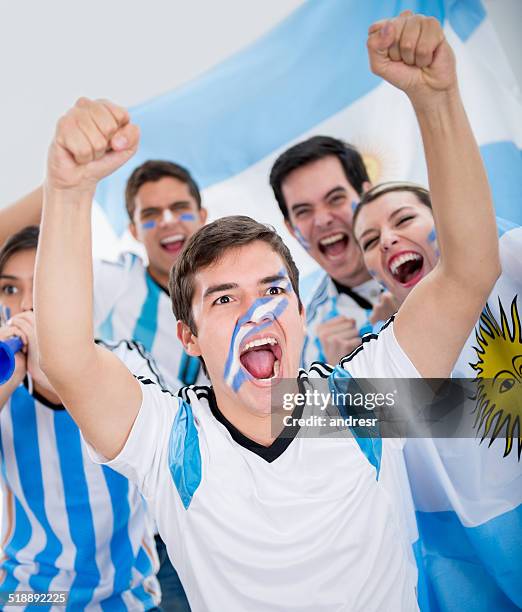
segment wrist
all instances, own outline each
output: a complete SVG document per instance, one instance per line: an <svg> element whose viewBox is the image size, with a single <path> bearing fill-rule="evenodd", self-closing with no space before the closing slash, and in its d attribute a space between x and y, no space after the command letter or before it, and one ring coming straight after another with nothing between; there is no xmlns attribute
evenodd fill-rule
<svg viewBox="0 0 522 612"><path fill-rule="evenodd" d="M60 187L54 184L47 178L44 183L43 187L44 193L44 199L47 203L51 202L60 205L73 205L78 203L91 202L93 201L96 189L96 184L73 187Z"/></svg>
<svg viewBox="0 0 522 612"><path fill-rule="evenodd" d="M443 112L461 105L460 93L456 82L444 90L436 90L432 89L427 92L422 89L416 89L408 92L408 96L413 107L416 113L419 118L424 115Z"/></svg>

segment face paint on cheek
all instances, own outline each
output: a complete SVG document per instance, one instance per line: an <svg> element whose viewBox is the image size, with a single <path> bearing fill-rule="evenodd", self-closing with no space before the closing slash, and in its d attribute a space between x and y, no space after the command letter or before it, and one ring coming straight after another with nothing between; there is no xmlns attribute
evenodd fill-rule
<svg viewBox="0 0 522 612"><path fill-rule="evenodd" d="M352 211L354 214L356 210L359 204L360 203L356 201L352 201L351 206Z"/></svg>
<svg viewBox="0 0 522 612"><path fill-rule="evenodd" d="M156 226L156 222L154 221L147 221L149 222L142 223L141 226L142 229L147 230L154 229Z"/></svg>
<svg viewBox="0 0 522 612"><path fill-rule="evenodd" d="M440 252L437 243L437 237L435 228L432 228L432 229L428 235L427 239L430 244L434 247L435 257L438 259L440 256Z"/></svg>
<svg viewBox="0 0 522 612"><path fill-rule="evenodd" d="M180 217L180 221L191 222L195 221L196 220L196 216L194 214L190 213L183 213Z"/></svg>
<svg viewBox="0 0 522 612"><path fill-rule="evenodd" d="M244 382L252 379L251 375L244 369L240 361L240 347L252 336L257 334L270 325L282 314L288 305L288 301L285 297L279 296L265 297L257 299L243 316L237 321L231 338L229 350L225 366L224 377L226 383L232 388L234 392L237 392ZM260 325L243 327L246 323L250 322Z"/></svg>
<svg viewBox="0 0 522 612"><path fill-rule="evenodd" d="M309 242L303 235L299 228L295 226L293 226L294 232L295 232L295 236L300 245L307 251L309 251L311 246Z"/></svg>

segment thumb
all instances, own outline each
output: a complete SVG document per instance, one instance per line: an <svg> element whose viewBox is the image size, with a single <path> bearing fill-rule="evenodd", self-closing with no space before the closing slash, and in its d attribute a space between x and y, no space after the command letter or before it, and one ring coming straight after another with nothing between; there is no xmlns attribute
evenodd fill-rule
<svg viewBox="0 0 522 612"><path fill-rule="evenodd" d="M367 44L371 68L374 73L379 74L379 68L388 58L388 51L395 39L395 31L394 24L389 20L384 20L375 23L369 28Z"/></svg>
<svg viewBox="0 0 522 612"><path fill-rule="evenodd" d="M92 163L96 165L96 173L100 176L107 176L116 170L130 159L135 153L139 144L139 130L138 126L132 124L128 124L116 132L110 142L111 148L104 157Z"/></svg>

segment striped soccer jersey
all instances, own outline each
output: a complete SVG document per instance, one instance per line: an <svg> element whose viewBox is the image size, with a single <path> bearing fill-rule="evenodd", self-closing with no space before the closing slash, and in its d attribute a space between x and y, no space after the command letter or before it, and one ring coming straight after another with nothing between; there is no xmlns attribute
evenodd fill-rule
<svg viewBox="0 0 522 612"><path fill-rule="evenodd" d="M89 458L79 429L63 406L53 405L35 392L30 393L27 383L16 390L0 412L0 448L2 500L2 557L0 565L0 591L8 592L32 590L38 592L67 591L69 606L75 610L147 610L158 604L160 597L159 586L155 577L158 564L150 522L146 514L146 505L136 486L110 468L94 464ZM136 343L122 342L117 345L108 346L137 375L147 376L160 383L156 369Z"/></svg>
<svg viewBox="0 0 522 612"><path fill-rule="evenodd" d="M308 368L314 361L325 361L317 334L317 326L336 316L342 315L355 320L356 327L364 332L372 330L369 321L371 309L365 309L350 296L345 293L340 293L331 278L326 273L321 278L311 296L305 305L307 331L303 347L301 367ZM383 290L375 280L370 280L354 288L352 292L371 304L375 303Z"/></svg>
<svg viewBox="0 0 522 612"><path fill-rule="evenodd" d="M177 391L181 386L205 380L199 360L186 354L176 334L176 321L172 311L170 299L166 290L159 285L149 274L141 259L136 254L126 253L121 255L117 262L112 262L100 260L94 261L94 325L97 335L109 341L114 341L130 338L141 343L153 357L170 389Z"/></svg>
<svg viewBox="0 0 522 612"><path fill-rule="evenodd" d="M123 451L107 464L136 482L152 507L160 533L182 581L193 612L230 610L267 611L394 610L418 610L415 589L416 571L406 530L402 492L405 475L400 440L377 440L371 451L352 436L337 438L297 436L289 440L277 439L268 450L280 449L268 459L241 441L242 435L221 416L211 387L196 386L183 389L178 398L142 379L143 403ZM352 377L416 377L420 376L394 338L392 325L386 326L378 336L366 335L361 348L339 365ZM332 375L333 369L318 363L307 372L301 371L300 380L312 387ZM89 449L95 461L104 461L93 449Z"/></svg>

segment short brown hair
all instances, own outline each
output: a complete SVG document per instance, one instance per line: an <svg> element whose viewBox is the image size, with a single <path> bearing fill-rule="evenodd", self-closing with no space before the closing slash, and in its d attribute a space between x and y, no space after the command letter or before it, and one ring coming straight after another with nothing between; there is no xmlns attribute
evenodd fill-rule
<svg viewBox="0 0 522 612"><path fill-rule="evenodd" d="M430 208L432 208L429 190L415 183L403 181L391 181L384 182L374 186L362 195L360 201L354 211L352 222L352 228L355 227L356 220L362 208L383 195L392 192L409 192L414 193L420 202Z"/></svg>
<svg viewBox="0 0 522 612"><path fill-rule="evenodd" d="M258 222L247 216L236 216L223 217L201 228L191 236L175 263L170 273L169 288L173 310L175 317L188 325L193 333L198 334L192 312L192 302L194 294L194 276L196 272L211 265L216 262L230 249L241 247L257 241L262 241L268 244L284 261L292 287L297 296L299 308L302 308L299 292L299 273L289 250L273 227Z"/></svg>
<svg viewBox="0 0 522 612"><path fill-rule="evenodd" d="M197 183L187 169L176 163L164 160L148 160L141 165L134 169L126 184L125 196L126 208L130 219L132 222L135 209L135 199L139 190L145 183L158 181L165 177L171 177L186 184L190 193L196 201L199 210L201 207L201 195Z"/></svg>
<svg viewBox="0 0 522 612"><path fill-rule="evenodd" d="M39 226L28 226L10 236L0 248L0 274L1 274L8 260L15 254L21 251L36 249L38 245L39 231Z"/></svg>

